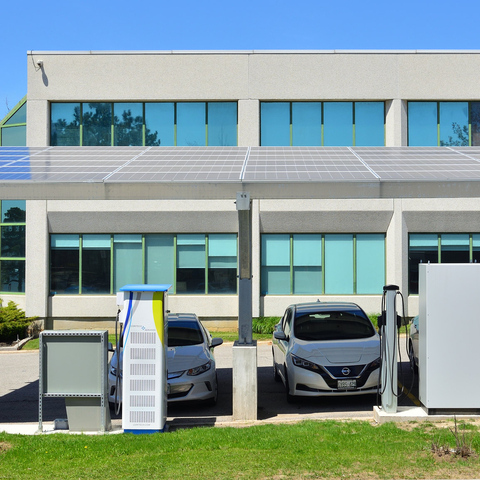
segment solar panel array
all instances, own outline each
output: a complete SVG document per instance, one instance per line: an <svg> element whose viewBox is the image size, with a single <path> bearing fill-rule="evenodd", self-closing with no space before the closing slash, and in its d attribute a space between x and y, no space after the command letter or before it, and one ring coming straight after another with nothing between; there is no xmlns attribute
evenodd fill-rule
<svg viewBox="0 0 480 480"><path fill-rule="evenodd" d="M113 182L117 183L174 182L184 183L253 182L346 182L385 181L435 181L480 180L480 147L20 147L0 147L0 181L27 182Z"/></svg>

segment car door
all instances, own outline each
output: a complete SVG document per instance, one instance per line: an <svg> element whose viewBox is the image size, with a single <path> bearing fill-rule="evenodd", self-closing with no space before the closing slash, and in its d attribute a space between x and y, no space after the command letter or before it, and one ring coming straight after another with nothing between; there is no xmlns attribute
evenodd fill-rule
<svg viewBox="0 0 480 480"><path fill-rule="evenodd" d="M279 365L279 371L284 380L286 375L285 371L286 357L288 354L288 350L291 332L293 315L293 309L289 308L285 313L281 323L281 331L284 335L284 339L279 339L277 344L278 352L277 361Z"/></svg>

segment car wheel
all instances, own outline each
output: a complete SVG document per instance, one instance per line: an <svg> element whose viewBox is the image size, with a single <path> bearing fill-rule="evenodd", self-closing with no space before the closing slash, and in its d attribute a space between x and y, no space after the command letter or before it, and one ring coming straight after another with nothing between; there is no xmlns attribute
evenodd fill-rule
<svg viewBox="0 0 480 480"><path fill-rule="evenodd" d="M291 404L294 403L295 403L295 396L291 395L290 392L290 388L288 380L288 374L286 368L286 366L284 370L285 374L285 379L286 397L287 403Z"/></svg>
<svg viewBox="0 0 480 480"><path fill-rule="evenodd" d="M276 365L274 357L273 360L273 371L274 381L276 382L280 382L281 380L281 378L278 372L277 366ZM272 352L273 354L273 351Z"/></svg>
<svg viewBox="0 0 480 480"><path fill-rule="evenodd" d="M214 396L206 401L206 404L209 406L214 406L217 404L218 398L218 379L216 374Z"/></svg>
<svg viewBox="0 0 480 480"><path fill-rule="evenodd" d="M410 363L410 368L413 373L417 374L418 372L418 366L415 362L415 360L413 348L413 345L410 341L409 343L409 354L408 352Z"/></svg>

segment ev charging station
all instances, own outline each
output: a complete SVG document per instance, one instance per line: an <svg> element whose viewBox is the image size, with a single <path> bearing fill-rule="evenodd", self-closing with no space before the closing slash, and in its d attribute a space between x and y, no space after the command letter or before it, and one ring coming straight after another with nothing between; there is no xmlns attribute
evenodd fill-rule
<svg viewBox="0 0 480 480"><path fill-rule="evenodd" d="M418 348L419 368L419 399L429 414L454 413L477 413L480 409L480 383L478 379L478 368L480 364L480 264L419 264L419 344Z"/></svg>
<svg viewBox="0 0 480 480"><path fill-rule="evenodd" d="M122 427L125 433L152 433L165 431L167 414L167 357L168 333L167 329L168 319L166 312L168 290L172 285L141 285L125 285L117 295L117 304L124 307L118 319L123 323L123 356Z"/></svg>
<svg viewBox="0 0 480 480"><path fill-rule="evenodd" d="M396 298L399 288L397 285L388 285L383 287L385 303L385 309L383 315L384 324L381 327L381 356L382 360L381 373L381 388L382 408L385 413L396 413L398 404L397 397L398 374L397 351L397 323Z"/></svg>

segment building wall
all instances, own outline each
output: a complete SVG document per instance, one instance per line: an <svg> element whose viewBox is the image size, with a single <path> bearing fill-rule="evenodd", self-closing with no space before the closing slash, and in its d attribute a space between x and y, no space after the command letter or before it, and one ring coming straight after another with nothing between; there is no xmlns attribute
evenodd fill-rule
<svg viewBox="0 0 480 480"><path fill-rule="evenodd" d="M320 299L324 301L341 299L358 303L369 313L380 312L382 295L261 295L260 278L261 235L271 233L384 233L386 237L386 284L398 284L405 297L406 315L411 316L418 314L418 296L408 296L408 234L418 232L480 232L480 198L424 199L420 202L416 199L339 199L288 200L252 200L253 234L253 316L279 316L290 303ZM37 315L59 325L74 318L91 319L112 319L116 314L115 295L61 295L49 296L49 235L55 233L160 233L169 232L210 233L214 232L231 233L238 231L237 213L233 201L189 201L155 200L143 201L88 201L30 200L27 204L27 245L26 312L28 316ZM194 311L203 318L234 319L238 311L238 297L234 295L169 295L169 308L173 311Z"/></svg>
<svg viewBox="0 0 480 480"><path fill-rule="evenodd" d="M28 81L27 146L44 146L49 144L49 101L152 101L225 100L238 101L238 146L259 146L259 102L271 100L329 100L386 101L386 146L398 146L407 145L406 126L406 100L478 100L480 95L476 82L480 74L480 54L473 52L350 52L346 51L310 52L238 52L28 52ZM44 61L41 69L34 63L39 60Z"/></svg>

